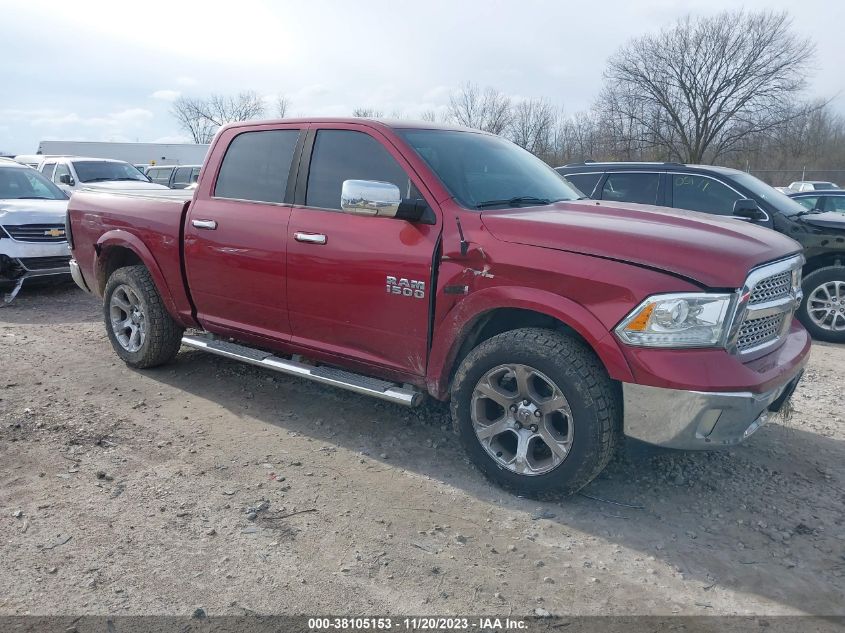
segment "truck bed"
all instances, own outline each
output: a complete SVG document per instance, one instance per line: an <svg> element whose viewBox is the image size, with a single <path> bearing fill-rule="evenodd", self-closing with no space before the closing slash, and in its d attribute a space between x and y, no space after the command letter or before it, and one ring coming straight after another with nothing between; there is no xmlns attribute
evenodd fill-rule
<svg viewBox="0 0 845 633"><path fill-rule="evenodd" d="M68 205L69 224L75 248L76 260L89 287L95 294L102 295L105 277L104 272L113 258L127 255L123 250L130 248L140 255L145 265L150 269L164 300L171 307L171 314L180 318L187 327L194 324L189 296L182 279L182 231L188 208L193 197L193 192L175 190L158 193L109 193L81 191L74 193Z"/></svg>

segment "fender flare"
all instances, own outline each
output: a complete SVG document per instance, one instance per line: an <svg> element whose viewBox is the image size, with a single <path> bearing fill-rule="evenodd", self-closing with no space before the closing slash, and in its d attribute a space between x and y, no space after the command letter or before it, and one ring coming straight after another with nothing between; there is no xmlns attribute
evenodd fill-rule
<svg viewBox="0 0 845 633"><path fill-rule="evenodd" d="M103 277L105 270L105 264L108 258L107 254L110 249L117 247L125 248L137 255L141 262L149 271L168 312L171 316L179 314L165 278L153 254L140 238L130 232L120 229L113 229L102 234L95 245L95 256L94 267L97 283L104 286L106 281Z"/></svg>
<svg viewBox="0 0 845 633"><path fill-rule="evenodd" d="M480 318L497 309L507 308L524 309L554 318L571 328L581 336L596 354L612 379L625 382L632 382L634 378L620 345L604 325L585 307L565 297L540 289L515 286L499 286L474 292L451 308L437 327L429 357L427 384L429 392L441 400L447 396L452 370L459 350Z"/></svg>

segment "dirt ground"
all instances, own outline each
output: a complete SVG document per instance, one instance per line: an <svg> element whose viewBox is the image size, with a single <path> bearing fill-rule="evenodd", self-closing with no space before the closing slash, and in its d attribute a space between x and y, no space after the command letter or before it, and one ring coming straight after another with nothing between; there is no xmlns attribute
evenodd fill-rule
<svg viewBox="0 0 845 633"><path fill-rule="evenodd" d="M465 459L449 428L445 410L434 405L413 411L185 349L174 364L151 371L131 371L113 354L105 334L98 301L70 286L24 291L0 316L0 614L189 614L201 606L207 613L476 614L845 614L845 380L845 347L816 344L790 420L769 424L742 446L723 452L691 453L660 451L630 444L584 494L553 504L512 497L489 484Z"/></svg>

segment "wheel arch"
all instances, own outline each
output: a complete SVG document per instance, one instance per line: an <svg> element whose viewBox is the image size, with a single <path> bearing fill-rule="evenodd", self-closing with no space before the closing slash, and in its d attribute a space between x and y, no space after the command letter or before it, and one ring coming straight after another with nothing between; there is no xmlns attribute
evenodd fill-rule
<svg viewBox="0 0 845 633"><path fill-rule="evenodd" d="M429 363L428 391L439 399L445 399L457 367L470 351L482 342L502 332L525 327L537 327L566 332L581 340L598 358L611 378L618 381L633 381L633 376L618 343L599 320L586 308L569 299L549 292L533 289L500 287L475 293L452 308L439 325L440 335L435 336Z"/></svg>
<svg viewBox="0 0 845 633"><path fill-rule="evenodd" d="M102 235L95 246L96 258L94 264L96 283L95 291L102 297L108 279L114 271L124 266L143 265L149 272L167 310L173 318L177 318L178 312L169 287L159 266L149 248L136 236L126 231L120 230L111 230Z"/></svg>
<svg viewBox="0 0 845 633"><path fill-rule="evenodd" d="M803 275L806 276L815 271L822 268L834 266L845 266L845 252L827 252L808 257L803 269Z"/></svg>

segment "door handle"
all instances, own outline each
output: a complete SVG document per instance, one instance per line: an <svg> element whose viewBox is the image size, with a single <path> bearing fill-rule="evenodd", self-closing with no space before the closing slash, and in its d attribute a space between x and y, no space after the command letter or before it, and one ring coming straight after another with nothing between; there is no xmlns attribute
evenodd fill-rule
<svg viewBox="0 0 845 633"><path fill-rule="evenodd" d="M217 222L213 220L199 219L193 219L192 222L192 226L199 229L214 230L217 228Z"/></svg>
<svg viewBox="0 0 845 633"><path fill-rule="evenodd" d="M296 241L301 242L321 245L325 245L327 242L327 236L323 234L310 233L302 232L295 232L294 237Z"/></svg>

